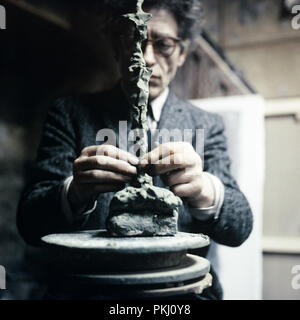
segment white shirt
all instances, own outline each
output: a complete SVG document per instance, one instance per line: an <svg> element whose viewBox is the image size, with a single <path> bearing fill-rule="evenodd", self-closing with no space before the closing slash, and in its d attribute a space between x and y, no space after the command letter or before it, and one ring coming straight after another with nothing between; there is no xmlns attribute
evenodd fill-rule
<svg viewBox="0 0 300 320"><path fill-rule="evenodd" d="M206 221L212 218L217 219L221 210L224 200L225 189L223 184L219 178L207 172L203 172L209 177L214 189L214 203L211 207L207 208L192 208L187 206L189 213L196 219L202 221ZM71 183L73 179L73 176L71 176L65 179L63 189L61 193L61 207L62 211L65 215L69 222L71 224L75 217L81 216L87 216L95 210L97 205L97 201L95 201L91 209L81 213L80 212L74 213L72 211L67 197L69 188ZM153 100L151 104L152 112L148 112L148 122L150 130L156 130L160 119L163 107L166 101L169 94L169 88L167 87L160 96Z"/></svg>
<svg viewBox="0 0 300 320"><path fill-rule="evenodd" d="M154 119L153 120L149 113L148 114L148 119L150 126L151 129L156 129L161 116L162 110L165 103L168 97L169 93L169 88L167 87L162 93L162 94L152 101L151 105L152 113Z"/></svg>

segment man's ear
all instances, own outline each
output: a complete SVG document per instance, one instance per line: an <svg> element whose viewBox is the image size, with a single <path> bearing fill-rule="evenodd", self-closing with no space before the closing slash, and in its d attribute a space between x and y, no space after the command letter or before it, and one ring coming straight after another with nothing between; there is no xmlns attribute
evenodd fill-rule
<svg viewBox="0 0 300 320"><path fill-rule="evenodd" d="M181 51L178 61L178 67L180 67L185 63L189 49L190 45L190 41L189 41L182 44Z"/></svg>

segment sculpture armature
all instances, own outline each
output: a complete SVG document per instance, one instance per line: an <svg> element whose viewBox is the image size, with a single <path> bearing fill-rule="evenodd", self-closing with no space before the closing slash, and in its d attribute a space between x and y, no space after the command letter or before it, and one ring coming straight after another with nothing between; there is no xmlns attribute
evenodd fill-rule
<svg viewBox="0 0 300 320"><path fill-rule="evenodd" d="M108 232L114 236L137 236L174 235L177 231L178 209L182 202L180 198L174 195L171 191L153 186L153 179L138 167L137 178L134 186L130 186L115 194L111 202L109 214L106 223ZM145 13L142 8L143 0L137 0L136 8L136 12L123 15L122 18L133 23L135 28L134 50L129 62L128 73L128 79L123 79L126 83L126 92L131 108L132 128L140 138L139 142L140 158L148 152L148 146L147 133L148 129L147 116L147 108L149 92L149 81L152 73L151 69L147 67L143 55L142 46L142 42L147 39L147 21L151 18L151 14Z"/></svg>

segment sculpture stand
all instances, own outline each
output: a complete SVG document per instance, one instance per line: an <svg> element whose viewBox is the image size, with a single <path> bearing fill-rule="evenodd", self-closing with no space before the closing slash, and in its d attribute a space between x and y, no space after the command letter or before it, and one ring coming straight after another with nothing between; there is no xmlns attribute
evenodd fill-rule
<svg viewBox="0 0 300 320"><path fill-rule="evenodd" d="M201 257L187 254L187 250L202 248L209 244L209 238L200 234L178 233L174 236L166 237L151 237L117 238L108 236L105 230L97 230L66 234L54 234L43 237L42 242L45 248L47 272L50 276L51 291L58 292L66 297L90 299L121 299L166 298L179 296L190 293L200 294L203 290L211 285L212 278L209 273L210 265L209 261Z"/></svg>

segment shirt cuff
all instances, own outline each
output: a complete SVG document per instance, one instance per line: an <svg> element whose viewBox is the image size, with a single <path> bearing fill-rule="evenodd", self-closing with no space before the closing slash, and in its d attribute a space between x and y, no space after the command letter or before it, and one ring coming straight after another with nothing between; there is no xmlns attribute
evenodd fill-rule
<svg viewBox="0 0 300 320"><path fill-rule="evenodd" d="M202 221L206 221L211 219L214 218L215 220L218 219L224 200L225 190L225 188L223 184L219 178L207 172L206 173L210 180L213 186L214 190L214 203L211 207L205 208L194 208L188 207L188 210L191 215L196 219Z"/></svg>
<svg viewBox="0 0 300 320"><path fill-rule="evenodd" d="M92 208L87 210L83 212L73 212L68 199L68 193L70 185L73 180L73 176L70 176L64 180L62 192L61 190L61 209L67 220L69 224L73 224L74 220L80 219L87 216L95 210L97 205L97 200L94 202Z"/></svg>

